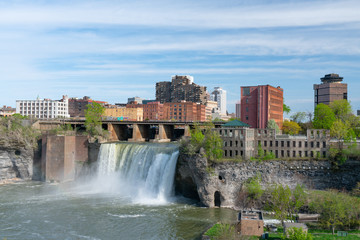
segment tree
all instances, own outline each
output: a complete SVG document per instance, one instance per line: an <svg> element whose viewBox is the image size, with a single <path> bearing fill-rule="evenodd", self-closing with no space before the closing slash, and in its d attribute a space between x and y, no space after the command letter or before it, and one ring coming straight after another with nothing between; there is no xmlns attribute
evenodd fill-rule
<svg viewBox="0 0 360 240"><path fill-rule="evenodd" d="M313 238L311 234L305 231L301 228L298 228L294 227L292 228L291 228L283 235L281 239L284 240L312 240Z"/></svg>
<svg viewBox="0 0 360 240"><path fill-rule="evenodd" d="M222 151L223 143L223 142L221 138L218 133L214 131L211 131L206 134L205 139L204 147L205 151L205 156L211 161L213 161L222 158L223 154L223 149Z"/></svg>
<svg viewBox="0 0 360 240"><path fill-rule="evenodd" d="M280 129L278 125L277 124L274 119L270 119L267 123L267 129L275 129L276 134L279 134L280 133Z"/></svg>
<svg viewBox="0 0 360 240"><path fill-rule="evenodd" d="M275 217L281 221L281 222L283 226L284 221L286 218L289 212L289 208L291 196L291 191L289 187L287 186L285 187L279 184L274 187L271 192L272 209L275 213Z"/></svg>
<svg viewBox="0 0 360 240"><path fill-rule="evenodd" d="M287 114L289 114L291 111L290 107L284 103L283 104L283 112Z"/></svg>
<svg viewBox="0 0 360 240"><path fill-rule="evenodd" d="M282 225L287 216L293 218L295 214L297 214L300 208L305 204L306 200L306 195L303 188L298 184L294 190L290 190L289 186L282 186L281 184L275 185L271 192L271 208L275 213L275 217L281 221Z"/></svg>
<svg viewBox="0 0 360 240"><path fill-rule="evenodd" d="M344 100L336 100L330 103L329 107L331 108L334 113L336 118L341 120L344 122L348 120L349 116L349 115L353 115L352 113L352 109L350 104L347 100L343 99Z"/></svg>
<svg viewBox="0 0 360 240"><path fill-rule="evenodd" d="M300 123L301 123L305 121L307 115L306 112L298 112L294 113L293 116L292 114L290 118L293 122Z"/></svg>
<svg viewBox="0 0 360 240"><path fill-rule="evenodd" d="M90 136L101 136L103 135L102 130L103 132L102 125L102 116L105 112L105 108L101 105L99 103L93 102L92 103L87 105L87 109L85 111L85 123L86 129Z"/></svg>
<svg viewBox="0 0 360 240"><path fill-rule="evenodd" d="M298 134L301 129L301 128L298 123L291 121L285 120L283 123L283 128L282 126L283 133L293 135Z"/></svg>
<svg viewBox="0 0 360 240"><path fill-rule="evenodd" d="M260 184L261 180L261 176L260 173L257 173L257 175L253 177L248 179L248 180L245 184L246 190L248 195L248 199L247 200L253 203L261 198L264 192Z"/></svg>
<svg viewBox="0 0 360 240"><path fill-rule="evenodd" d="M320 213L320 223L323 225L332 229L332 232L334 235L336 227L343 225L344 220L346 216L346 210L345 205L341 198L341 195L333 191L328 191L317 195L315 200L314 198L310 206Z"/></svg>
<svg viewBox="0 0 360 240"><path fill-rule="evenodd" d="M319 129L330 129L335 120L336 120L334 112L333 112L329 106L322 103L321 103L317 105L315 109L313 123L314 128Z"/></svg>

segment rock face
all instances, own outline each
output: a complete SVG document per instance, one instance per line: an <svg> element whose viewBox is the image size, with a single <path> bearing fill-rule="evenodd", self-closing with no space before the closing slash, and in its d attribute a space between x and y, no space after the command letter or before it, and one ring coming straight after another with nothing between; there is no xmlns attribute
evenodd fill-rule
<svg viewBox="0 0 360 240"><path fill-rule="evenodd" d="M0 146L0 180L3 180L15 178L20 178L26 180L30 180L37 177L39 175L33 167L34 163L34 158L36 158L36 154L33 149L20 148L12 147L8 147Z"/></svg>
<svg viewBox="0 0 360 240"><path fill-rule="evenodd" d="M360 179L360 161L348 160L345 164L338 167L333 167L330 161L301 160L295 161L265 161L261 162L249 161L245 161L236 163L232 162L213 164L208 167L207 160L200 155L188 156L180 153L176 177L176 191L186 197L198 198L205 206L212 207L216 206L227 207L239 207L239 193L244 183L250 178L255 176L260 172L262 179L262 185L266 186L270 184L285 184L294 187L298 184L304 185L309 189L327 189L331 188L342 189L352 189Z"/></svg>

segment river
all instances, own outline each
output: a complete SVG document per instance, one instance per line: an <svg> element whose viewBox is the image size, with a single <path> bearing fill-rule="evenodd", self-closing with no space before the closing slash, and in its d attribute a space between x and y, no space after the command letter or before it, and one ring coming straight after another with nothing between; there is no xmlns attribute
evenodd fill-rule
<svg viewBox="0 0 360 240"><path fill-rule="evenodd" d="M0 240L5 238L9 240L20 239L36 240L43 239L49 240L108 239L157 239L200 239L202 234L210 225L219 221L231 222L236 220L236 212L229 209L211 209L200 207L194 201L178 196L174 196L173 189L173 183L178 147L173 145L103 144L100 150L98 171L96 175L83 181L71 182L61 184L38 182L22 182L0 186Z"/></svg>

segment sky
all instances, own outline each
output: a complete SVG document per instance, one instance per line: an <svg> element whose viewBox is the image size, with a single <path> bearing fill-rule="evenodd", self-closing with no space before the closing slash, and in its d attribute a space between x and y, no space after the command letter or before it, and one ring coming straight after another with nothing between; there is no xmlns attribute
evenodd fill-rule
<svg viewBox="0 0 360 240"><path fill-rule="evenodd" d="M28 100L42 98L61 99L62 95L77 97L89 96L94 99L117 103L126 102L127 98L137 96L147 99L155 99L155 82L170 81L172 75L192 75L196 84L207 86L209 92L215 87L221 87L227 91L227 107L229 112L235 112L235 104L240 98L240 86L264 85L281 86L284 90L285 103L294 111L313 111L313 84L321 82L320 78L329 73L338 73L348 85L348 97L355 111L360 108L360 0L323 1L319 0L302 1L298 0L231 0L163 1L159 0L103 1L86 0L82 1L10 0L0 0L0 105L15 106L16 100Z"/></svg>

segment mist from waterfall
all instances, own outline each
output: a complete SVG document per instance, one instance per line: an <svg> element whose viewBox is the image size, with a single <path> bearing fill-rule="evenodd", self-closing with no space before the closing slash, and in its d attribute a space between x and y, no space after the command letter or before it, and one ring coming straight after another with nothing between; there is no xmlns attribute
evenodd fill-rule
<svg viewBox="0 0 360 240"><path fill-rule="evenodd" d="M133 203L148 204L162 204L167 203L170 198L174 195L174 178L177 160L179 154L178 145L174 144L152 143L122 143L106 143L101 145L98 160L98 167L97 178L94 186L99 190L108 193L119 193L125 197L129 197Z"/></svg>

